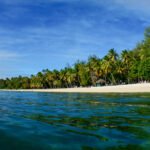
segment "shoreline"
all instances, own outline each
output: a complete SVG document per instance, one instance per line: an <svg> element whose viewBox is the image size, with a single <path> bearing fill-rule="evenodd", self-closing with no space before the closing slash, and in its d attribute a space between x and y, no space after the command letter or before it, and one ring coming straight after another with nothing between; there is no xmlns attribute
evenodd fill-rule
<svg viewBox="0 0 150 150"><path fill-rule="evenodd" d="M0 89L0 91L11 91L28 92L43 92L60 93L150 93L150 83L139 83L135 84L119 85L110 86L94 87L87 87L71 88L67 88L51 89Z"/></svg>

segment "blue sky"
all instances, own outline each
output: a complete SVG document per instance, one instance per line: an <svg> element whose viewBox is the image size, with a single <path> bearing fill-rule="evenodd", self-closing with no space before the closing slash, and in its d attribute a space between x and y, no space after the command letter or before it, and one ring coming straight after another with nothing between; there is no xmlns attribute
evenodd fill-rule
<svg viewBox="0 0 150 150"><path fill-rule="evenodd" d="M115 48L119 54L124 49L130 49L134 48L136 44L144 38L144 29L150 25L150 0L109 0L109 2L105 0L4 0L0 0L0 78L10 77L19 75L28 76L32 74L36 74L37 72L47 68L51 70L55 69L60 69L66 66L66 64L73 64L78 60L87 60L88 56L95 54L100 57L103 57L107 53L110 48Z"/></svg>

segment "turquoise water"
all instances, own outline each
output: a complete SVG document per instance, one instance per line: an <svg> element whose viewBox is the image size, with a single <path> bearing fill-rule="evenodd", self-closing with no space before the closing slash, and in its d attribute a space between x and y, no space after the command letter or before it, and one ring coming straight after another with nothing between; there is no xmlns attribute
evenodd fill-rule
<svg viewBox="0 0 150 150"><path fill-rule="evenodd" d="M73 94L43 93L21 92L0 92L0 150L150 150L150 94L109 94Z"/></svg>

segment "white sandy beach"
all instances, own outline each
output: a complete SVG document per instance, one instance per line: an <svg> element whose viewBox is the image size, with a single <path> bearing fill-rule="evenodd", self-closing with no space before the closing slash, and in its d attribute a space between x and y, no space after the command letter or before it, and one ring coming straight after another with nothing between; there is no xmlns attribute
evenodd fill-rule
<svg viewBox="0 0 150 150"><path fill-rule="evenodd" d="M52 92L69 93L150 93L150 83L139 83L137 84L122 85L110 86L95 87L77 88L69 88L53 89L29 89L13 90L2 90L5 91L17 91L34 92Z"/></svg>

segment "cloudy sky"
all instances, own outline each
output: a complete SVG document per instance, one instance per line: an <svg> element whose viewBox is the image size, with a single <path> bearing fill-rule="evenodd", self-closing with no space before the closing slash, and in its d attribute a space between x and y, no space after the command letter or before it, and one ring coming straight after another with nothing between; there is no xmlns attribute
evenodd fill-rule
<svg viewBox="0 0 150 150"><path fill-rule="evenodd" d="M53 68L59 69L64 67L67 63L72 64L79 59L82 60L86 60L89 55L95 54L100 57L102 57L107 53L110 48L115 48L119 54L124 49L131 49L135 47L136 43L143 39L144 29L150 25L150 0L75 0L0 0L0 78L16 76L21 75L25 76L37 73L37 72L47 68L52 70Z"/></svg>

